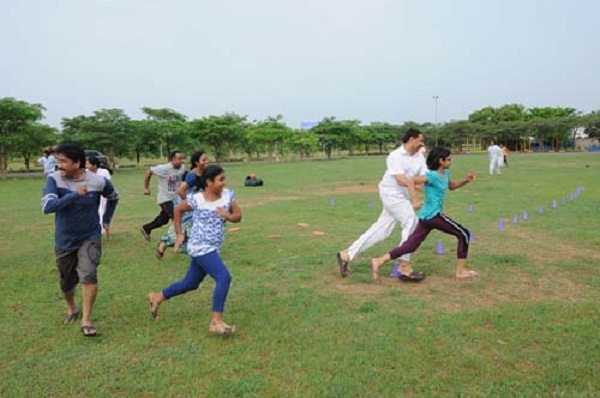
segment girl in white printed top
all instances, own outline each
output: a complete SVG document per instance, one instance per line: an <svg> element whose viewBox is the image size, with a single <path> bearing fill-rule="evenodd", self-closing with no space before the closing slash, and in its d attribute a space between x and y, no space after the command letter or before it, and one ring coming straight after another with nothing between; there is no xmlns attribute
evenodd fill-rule
<svg viewBox="0 0 600 398"><path fill-rule="evenodd" d="M229 326L223 321L222 316L231 281L231 274L221 259L219 253L225 232L225 226L227 221L236 223L241 221L242 215L233 192L225 188L226 177L222 168L217 165L209 165L202 171L202 177L205 187L204 191L191 194L175 209L174 223L177 239L177 244L181 244L184 238L181 226L181 214L186 211L193 211L193 224L191 235L188 239L188 252L192 258L186 275L183 279L172 284L158 293L151 293L147 296L150 303L152 317L157 318L160 304L169 298L197 289L208 273L216 282L212 302L212 314L209 329L210 333L225 334L232 334L235 330L235 326Z"/></svg>

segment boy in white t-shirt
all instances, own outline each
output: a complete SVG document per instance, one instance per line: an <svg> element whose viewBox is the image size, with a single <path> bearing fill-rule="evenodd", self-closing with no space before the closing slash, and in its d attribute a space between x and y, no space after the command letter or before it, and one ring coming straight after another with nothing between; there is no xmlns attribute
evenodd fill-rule
<svg viewBox="0 0 600 398"><path fill-rule="evenodd" d="M183 153L180 151L172 151L169 156L169 163L152 167L146 171L144 182L144 195L150 195L151 191L149 186L151 177L154 173L158 178L158 184L157 202L161 210L154 220L149 223L143 225L140 229L140 231L146 240L150 242L150 235L152 230L168 224L169 220L173 219L174 207L173 201L176 197L185 172L185 167L183 164Z"/></svg>

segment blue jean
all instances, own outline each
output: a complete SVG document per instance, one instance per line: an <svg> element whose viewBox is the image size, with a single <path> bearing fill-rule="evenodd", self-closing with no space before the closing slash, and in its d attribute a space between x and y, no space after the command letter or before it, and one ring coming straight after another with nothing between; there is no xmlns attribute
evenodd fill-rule
<svg viewBox="0 0 600 398"><path fill-rule="evenodd" d="M216 251L197 257L192 257L188 270L185 276L182 280L175 282L162 291L164 298L169 299L175 296L180 295L192 290L196 290L207 274L215 280L216 284L212 300L212 310L215 312L223 312L231 281L231 276L227 268Z"/></svg>

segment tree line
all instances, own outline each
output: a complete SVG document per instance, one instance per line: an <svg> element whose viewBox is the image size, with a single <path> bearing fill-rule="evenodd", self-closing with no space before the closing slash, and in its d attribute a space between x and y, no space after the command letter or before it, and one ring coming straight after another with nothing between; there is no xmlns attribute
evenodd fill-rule
<svg viewBox="0 0 600 398"><path fill-rule="evenodd" d="M379 122L364 124L358 120L338 120L334 117L326 117L309 130L296 129L286 125L281 114L256 121L235 113L208 116L191 120L184 114L168 108L141 108L145 118L139 120L131 119L122 109L101 109L91 114L62 119L60 130L42 123L45 106L8 97L0 99L0 175L5 178L9 158L21 157L28 171L33 157L39 156L42 148L66 142L77 142L87 148L103 151L113 168L117 157L135 158L139 167L142 156L158 157L174 149L191 150L205 147L220 162L238 153L250 159L258 159L262 156L275 160L293 154L306 158L320 151L330 158L335 151L346 151L350 154L376 152L383 153L396 144L407 129L415 126L425 133L427 146L444 145L460 152L473 149L482 150L492 138L514 150L523 150L525 144L533 139L542 150L556 150L574 140L574 128L582 128L592 138L600 137L600 111L583 114L572 108L548 107L528 109L519 104L509 104L498 108L486 107L471 113L467 120L450 121L442 124L406 122L401 125Z"/></svg>

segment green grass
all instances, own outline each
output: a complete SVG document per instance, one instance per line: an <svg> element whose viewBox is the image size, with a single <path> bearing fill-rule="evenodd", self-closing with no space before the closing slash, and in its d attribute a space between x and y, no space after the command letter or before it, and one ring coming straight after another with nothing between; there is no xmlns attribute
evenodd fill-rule
<svg viewBox="0 0 600 398"><path fill-rule="evenodd" d="M385 157L270 164L225 164L230 186L235 189L244 217L239 231L227 233L222 255L234 277L224 318L238 327L238 333L228 339L207 334L213 280L207 280L200 289L164 303L159 321L152 321L145 295L183 277L188 265L187 257L168 252L161 263L154 258L155 243L147 244L138 232L139 226L153 218L159 210L153 199L142 195L143 173L134 170L118 172L112 177L122 196L112 227L113 240L104 244L98 298L93 317L102 337L84 339L76 326L61 326L64 304L59 292L53 254L53 216L42 216L40 209L42 178L0 181L0 218L4 227L0 233L0 328L3 337L0 349L0 397L115 397L436 397L594 397L600 395L600 267L600 183L600 156L593 154L511 155L511 167L496 179L488 176L486 156L454 156L453 176L458 180L470 169L478 172L477 182L447 195L445 212L475 233L475 242L471 245L469 265L483 274L477 282L454 282L455 242L450 237L434 232L413 257L415 267L429 274L426 283L412 286L384 276L378 285L370 281L369 259L390 249L399 240L399 231L352 262L350 277L341 280L333 256L368 228L382 210L375 187L384 169ZM263 188L244 188L242 179L253 171L267 182ZM586 189L578 198L561 206L560 202L581 184ZM512 224L513 215L528 211L530 220ZM441 239L448 252L442 256L434 255L437 241ZM496 227L502 217L507 225L503 232ZM311 235L314 230L325 231L325 236ZM559 203L555 211L549 206L553 199ZM380 274L387 275L392 266L385 266ZM538 214L540 204L546 212Z"/></svg>

